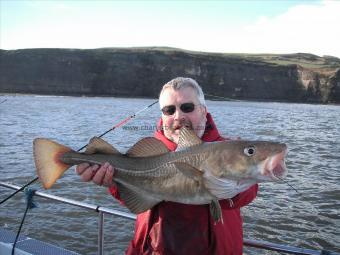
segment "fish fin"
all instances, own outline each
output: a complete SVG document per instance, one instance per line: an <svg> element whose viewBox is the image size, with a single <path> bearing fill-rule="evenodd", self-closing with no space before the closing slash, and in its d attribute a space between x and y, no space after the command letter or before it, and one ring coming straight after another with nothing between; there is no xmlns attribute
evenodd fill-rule
<svg viewBox="0 0 340 255"><path fill-rule="evenodd" d="M215 223L221 221L222 225L224 223L223 220L222 210L219 201L217 199L213 199L215 200L212 200L209 206L210 210L210 213L212 217L215 222Z"/></svg>
<svg viewBox="0 0 340 255"><path fill-rule="evenodd" d="M139 193L123 185L124 184L117 183L118 191L124 203L129 210L133 213L139 214L151 208L158 203L162 201L153 198L149 196L147 197L143 196Z"/></svg>
<svg viewBox="0 0 340 255"><path fill-rule="evenodd" d="M173 163L179 171L180 171L186 176L193 179L197 180L201 180L203 175L203 172L198 169L194 167L189 164L181 162L180 162Z"/></svg>
<svg viewBox="0 0 340 255"><path fill-rule="evenodd" d="M73 150L63 145L61 145L51 140L43 138L36 138L33 142L33 148L34 158L37 174L44 188L47 189L51 188L56 181L56 180L60 178L67 169L71 167L71 165L64 164L59 158L62 155L67 152L73 151Z"/></svg>
<svg viewBox="0 0 340 255"><path fill-rule="evenodd" d="M85 154L93 154L97 153L108 154L122 154L110 144L104 140L98 137L94 137L92 138L91 138L88 144L84 153Z"/></svg>
<svg viewBox="0 0 340 255"><path fill-rule="evenodd" d="M161 155L169 152L168 148L159 140L153 137L147 137L140 140L127 151L126 155L130 157L144 157Z"/></svg>
<svg viewBox="0 0 340 255"><path fill-rule="evenodd" d="M194 131L185 127L183 127L180 129L179 140L178 145L176 151L187 148L193 146L202 144L203 142L195 133Z"/></svg>

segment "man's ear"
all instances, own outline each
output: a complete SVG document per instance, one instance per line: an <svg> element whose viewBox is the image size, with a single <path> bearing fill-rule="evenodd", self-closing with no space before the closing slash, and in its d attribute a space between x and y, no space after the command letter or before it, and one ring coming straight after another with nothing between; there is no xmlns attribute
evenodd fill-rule
<svg viewBox="0 0 340 255"><path fill-rule="evenodd" d="M205 116L207 113L207 107L205 105L201 105L203 106L203 109L202 109Z"/></svg>

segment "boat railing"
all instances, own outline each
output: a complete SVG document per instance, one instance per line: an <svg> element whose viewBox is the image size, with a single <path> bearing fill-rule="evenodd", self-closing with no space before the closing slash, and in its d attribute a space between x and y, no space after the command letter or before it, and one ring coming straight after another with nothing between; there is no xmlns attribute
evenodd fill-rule
<svg viewBox="0 0 340 255"><path fill-rule="evenodd" d="M95 205L74 200L38 191L37 190L34 194L39 197L40 197L79 207L94 211L98 213L98 247L97 251L98 255L102 255L104 246L104 214L112 215L128 219L135 220L137 215L130 213L124 212L117 210ZM252 247L260 249L267 250L275 251L288 254L309 255L340 255L340 253L330 251L322 250L318 250L308 249L290 246L278 244L270 242L261 241L255 240L244 239L244 246ZM15 190L19 190L21 187L16 185L5 182L0 182L0 186Z"/></svg>

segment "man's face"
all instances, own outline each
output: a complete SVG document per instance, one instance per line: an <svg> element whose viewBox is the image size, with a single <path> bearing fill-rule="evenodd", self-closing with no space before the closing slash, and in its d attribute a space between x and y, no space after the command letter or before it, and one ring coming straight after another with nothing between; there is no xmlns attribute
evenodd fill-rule
<svg viewBox="0 0 340 255"><path fill-rule="evenodd" d="M164 90L160 98L160 103L161 109L166 106L175 106L176 108L175 112L171 115L167 115L162 112L163 127L164 133L167 138L172 141L178 144L179 136L179 132L181 127L185 126L194 130L196 134L200 137L203 135L205 127L206 121L206 114L207 112L206 107L200 104L196 91L192 87L188 87L178 90L173 90L172 88L168 88ZM194 103L194 111L185 113L180 108L183 103Z"/></svg>

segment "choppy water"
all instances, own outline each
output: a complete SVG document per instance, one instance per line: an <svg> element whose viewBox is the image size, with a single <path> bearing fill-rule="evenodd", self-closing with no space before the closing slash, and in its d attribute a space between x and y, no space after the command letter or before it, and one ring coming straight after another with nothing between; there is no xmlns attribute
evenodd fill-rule
<svg viewBox="0 0 340 255"><path fill-rule="evenodd" d="M248 206L243 208L245 238L255 239L314 249L327 249L340 252L340 106L273 103L236 102L225 102L207 101L208 109L212 114L222 134L233 137L239 136L245 139L272 140L284 142L288 145L289 151L287 165L290 171L287 179L291 185L298 189L298 194L285 183L268 183L260 185L260 191L256 200ZM85 145L90 137L100 134L120 121L154 101L145 99L94 98L20 96L4 96L8 99L0 105L0 180L22 185L36 176L32 156L32 140L37 137L49 137L76 149ZM23 230L24 234L85 254L95 254L97 242L97 218L95 213L59 203L53 203L41 198L35 198L39 206L29 212ZM105 188L81 182L74 171L69 171L48 193L107 207L124 210L107 192ZM157 104L128 123L129 128L116 130L106 135L106 139L120 150L125 151L143 136L152 136L154 126L160 114ZM105 254L122 254L133 234L134 224L131 220L108 216L105 220ZM0 226L16 231L24 211L25 205L22 193L0 206ZM13 191L0 187L0 201ZM265 254L258 250L245 248L246 254ZM37 183L32 188L41 189Z"/></svg>

